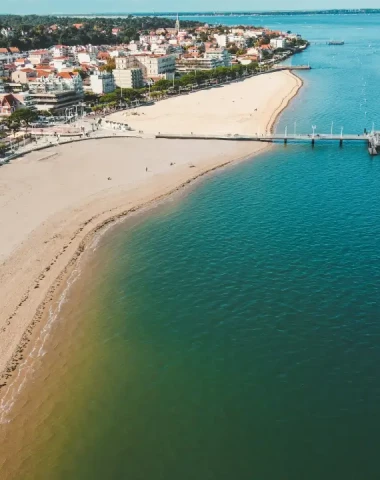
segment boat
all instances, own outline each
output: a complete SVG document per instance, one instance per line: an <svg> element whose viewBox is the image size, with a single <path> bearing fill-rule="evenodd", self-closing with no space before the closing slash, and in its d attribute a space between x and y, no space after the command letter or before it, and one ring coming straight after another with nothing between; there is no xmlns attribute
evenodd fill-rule
<svg viewBox="0 0 380 480"><path fill-rule="evenodd" d="M326 43L329 45L344 45L345 42L343 41L336 41L332 40Z"/></svg>

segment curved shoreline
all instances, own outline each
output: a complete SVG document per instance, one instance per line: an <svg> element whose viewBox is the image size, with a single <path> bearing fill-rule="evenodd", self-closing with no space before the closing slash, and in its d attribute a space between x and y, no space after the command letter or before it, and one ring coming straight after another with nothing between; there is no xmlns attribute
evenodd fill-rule
<svg viewBox="0 0 380 480"><path fill-rule="evenodd" d="M105 227L109 226L133 213L150 207L188 186L204 176L229 165L256 156L269 148L270 144L262 144L260 149L255 152L232 157L201 170L186 180L171 188L164 189L163 193L126 208L125 204L103 211L91 216L78 227L68 242L55 252L54 260L44 267L22 295L16 307L6 319L6 325L10 325L11 321L17 317L19 311L32 295L41 288L41 283L49 283L45 288L43 298L25 328L12 354L0 375L0 393L8 390L13 387L7 383L14 375L32 343L38 325L42 326L49 307L52 303L58 291L64 284L69 274L74 269L86 248L92 241L94 236L104 231ZM280 104L272 114L266 126L266 131L272 131L278 117L296 95L304 83L296 74L288 73L297 79L296 84L288 94L283 97ZM58 261L71 249L72 253L58 273L52 276L51 272ZM4 389L5 385L9 387Z"/></svg>

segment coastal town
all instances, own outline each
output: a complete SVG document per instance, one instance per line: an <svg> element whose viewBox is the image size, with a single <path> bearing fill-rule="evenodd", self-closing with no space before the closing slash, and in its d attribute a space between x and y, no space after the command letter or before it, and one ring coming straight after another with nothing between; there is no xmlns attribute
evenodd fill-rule
<svg viewBox="0 0 380 480"><path fill-rule="evenodd" d="M182 22L178 16L175 20L153 18L141 23L142 28L124 26L116 21L99 22L82 19L81 23L59 22L31 27L27 25L27 18L16 25L12 16L13 28L0 19L0 109L1 136L0 153L15 147L15 139L25 142L25 135L21 135L31 124L43 127L56 123L66 124L84 115L106 114L181 94L269 71L278 63L307 47L308 43L296 33L270 30L262 27L210 25L193 22ZM49 34L51 39L65 39L67 44L55 44L43 48L23 50L23 46L34 45L45 45L49 40ZM109 41L109 44L72 44L85 39ZM98 32L98 36L90 37L94 30ZM165 26L150 29L161 24Z"/></svg>

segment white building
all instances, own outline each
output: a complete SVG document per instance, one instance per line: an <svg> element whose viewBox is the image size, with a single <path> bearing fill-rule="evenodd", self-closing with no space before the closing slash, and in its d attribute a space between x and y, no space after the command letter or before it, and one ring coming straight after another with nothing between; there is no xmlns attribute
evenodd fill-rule
<svg viewBox="0 0 380 480"><path fill-rule="evenodd" d="M231 57L229 53L226 49L222 48L217 48L219 49L208 49L204 55L205 60L206 59L214 59L218 60L222 62L222 66L228 67L231 66Z"/></svg>
<svg viewBox="0 0 380 480"><path fill-rule="evenodd" d="M138 67L138 63L134 55L127 55L126 56L122 56L115 58L115 63L116 69L122 70L123 69L127 69L134 68Z"/></svg>
<svg viewBox="0 0 380 480"><path fill-rule="evenodd" d="M80 64L84 63L88 63L95 62L97 54L95 52L93 53L82 52L77 54L77 59Z"/></svg>
<svg viewBox="0 0 380 480"><path fill-rule="evenodd" d="M68 68L72 66L72 64L67 57L57 57L59 58L54 58L51 64L58 72L61 72L63 69Z"/></svg>
<svg viewBox="0 0 380 480"><path fill-rule="evenodd" d="M101 72L91 75L90 77L91 91L97 94L105 94L113 92L115 89L115 82L113 74L108 72Z"/></svg>
<svg viewBox="0 0 380 480"><path fill-rule="evenodd" d="M280 38L275 38L270 40L270 45L275 49L281 48L284 49L287 47L287 39L282 37L278 37Z"/></svg>
<svg viewBox="0 0 380 480"><path fill-rule="evenodd" d="M60 45L55 45L53 48L53 56L56 57L64 57L68 56L69 52L69 48L68 46Z"/></svg>
<svg viewBox="0 0 380 480"><path fill-rule="evenodd" d="M36 51L31 51L28 56L30 63L34 66L42 64L47 63L51 60L51 55L49 51L47 50L34 50Z"/></svg>
<svg viewBox="0 0 380 480"><path fill-rule="evenodd" d="M144 77L157 77L161 76L162 78L169 77L168 73L169 74L174 74L176 66L176 59L175 55L163 55L161 56L152 54L150 55L136 55L136 59L142 68L143 70Z"/></svg>
<svg viewBox="0 0 380 480"><path fill-rule="evenodd" d="M246 39L243 35L239 35L231 34L232 35L228 35L228 40L230 43L234 43L238 48L240 48L244 49L246 47L247 41L246 43Z"/></svg>
<svg viewBox="0 0 380 480"><path fill-rule="evenodd" d="M32 103L33 107L40 111L45 110L49 110L62 111L67 108L77 104L83 100L83 83L80 75L67 72L63 72L56 75L52 74L46 77L41 77L29 83L29 97Z"/></svg>
<svg viewBox="0 0 380 480"><path fill-rule="evenodd" d="M141 68L127 68L123 69L117 69L113 70L114 81L116 86L120 88L141 88L143 85L143 74Z"/></svg>
<svg viewBox="0 0 380 480"><path fill-rule="evenodd" d="M215 35L215 38L219 47L227 47L228 43L228 37L226 34L223 34L219 35Z"/></svg>
<svg viewBox="0 0 380 480"><path fill-rule="evenodd" d="M184 74L195 71L200 70L212 70L218 67L223 67L224 65L222 60L218 58L185 58L177 60L176 67L176 71L179 73Z"/></svg>

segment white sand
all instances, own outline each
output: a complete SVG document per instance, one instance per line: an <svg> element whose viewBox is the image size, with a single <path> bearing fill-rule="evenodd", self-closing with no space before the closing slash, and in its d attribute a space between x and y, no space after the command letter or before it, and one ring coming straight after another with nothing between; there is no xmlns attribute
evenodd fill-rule
<svg viewBox="0 0 380 480"><path fill-rule="evenodd" d="M21 360L21 354L31 337L34 326L43 320L46 309L60 283L66 279L63 273L73 267L91 233L109 219L125 215L128 211L163 197L199 175L237 159L249 156L266 148L266 144L218 141L199 141L117 138L105 140L96 140L60 146L30 154L0 169L0 369L3 373L0 384L6 381L12 371ZM240 83L169 100L143 109L148 114L133 117L133 125L137 130L171 132L180 131L242 133L255 132L259 125L263 130L270 127L279 112L297 92L301 84L300 80L287 72L282 72L253 78Z"/></svg>
<svg viewBox="0 0 380 480"><path fill-rule="evenodd" d="M172 98L159 102L152 106L140 107L131 111L116 113L109 116L109 120L126 123L134 130L146 133L207 134L264 134L268 125L282 106L282 101L286 101L289 94L289 87L298 88L298 83L293 74L287 71L283 71L250 78L241 82L201 91L176 98ZM284 85L288 86L284 90Z"/></svg>

